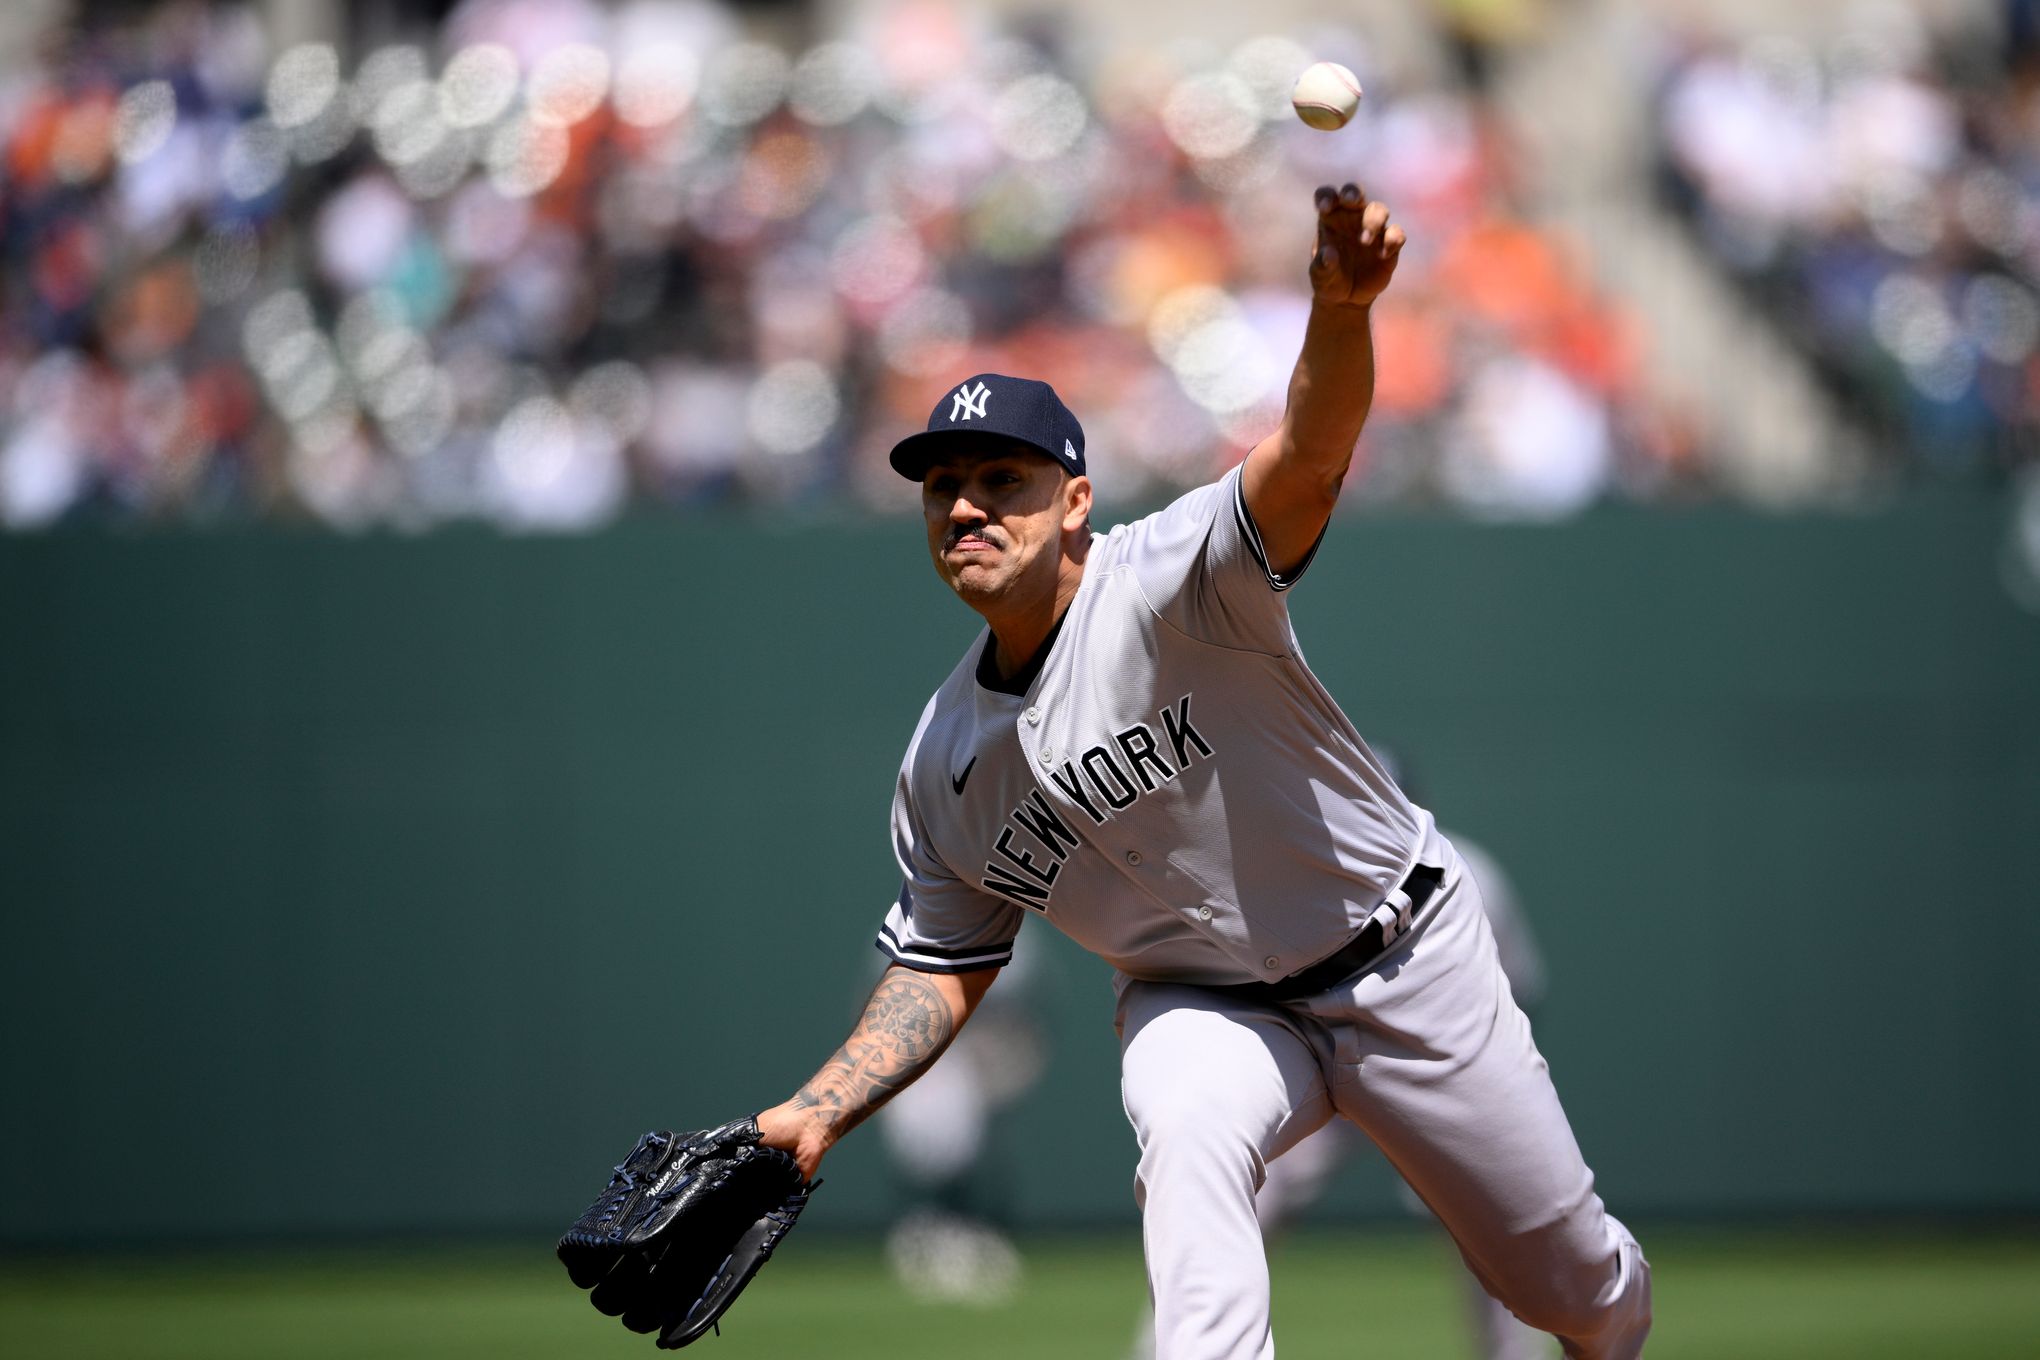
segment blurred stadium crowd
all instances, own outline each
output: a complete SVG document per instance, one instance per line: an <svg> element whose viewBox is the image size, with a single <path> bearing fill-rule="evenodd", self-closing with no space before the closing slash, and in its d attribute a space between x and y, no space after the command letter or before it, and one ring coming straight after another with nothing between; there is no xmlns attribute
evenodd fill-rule
<svg viewBox="0 0 2040 1360"><path fill-rule="evenodd" d="M1350 500L1447 505L1485 514L1557 517L1604 498L1663 501L1735 494L1710 468L1707 410L1665 402L1644 379L1642 327L1566 240L1526 218L1508 137L1478 66L1386 70L1352 31L1263 36L1236 46L1093 54L1052 26L1007 27L925 0L870 5L835 33L768 41L715 0L470 0L418 29L278 47L248 7L183 3L146 7L124 22L62 30L0 81L0 523L278 518L353 527L480 519L513 528L576 530L661 503L910 507L883 454L960 375L995 368L1050 378L1086 422L1103 500L1132 503L1210 478L1274 425L1302 324L1311 187L1360 175L1420 242L1377 318L1382 380ZM1923 474L1994 476L2034 458L2040 419L2040 83L2027 42L1950 67L1926 44L1900 64L1780 42L1733 47L1674 44L1661 74L1665 180L1724 262L1817 358L1850 407L1895 432ZM1303 129L1286 105L1289 81L1316 57L1354 66L1370 93L1362 120L1335 137Z"/></svg>
<svg viewBox="0 0 2040 1360"><path fill-rule="evenodd" d="M1799 39L1773 34L1738 44L1689 40L1667 63L1660 101L1665 194L1730 272L1863 415L1936 473L1966 473L2035 463L2040 401L2040 4L2008 4L2000 44L1935 44L1912 10L1890 5L1824 49Z"/></svg>

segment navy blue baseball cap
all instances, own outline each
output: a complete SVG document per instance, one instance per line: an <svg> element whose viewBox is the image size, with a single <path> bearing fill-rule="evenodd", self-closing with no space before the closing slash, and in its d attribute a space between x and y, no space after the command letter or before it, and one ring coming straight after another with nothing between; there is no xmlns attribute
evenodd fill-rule
<svg viewBox="0 0 2040 1360"><path fill-rule="evenodd" d="M1084 434L1080 424L1048 383L993 373L975 374L944 395L931 412L925 431L903 439L891 449L890 465L903 476L918 483L942 450L966 443L1019 441L1040 451L1078 476L1085 475Z"/></svg>

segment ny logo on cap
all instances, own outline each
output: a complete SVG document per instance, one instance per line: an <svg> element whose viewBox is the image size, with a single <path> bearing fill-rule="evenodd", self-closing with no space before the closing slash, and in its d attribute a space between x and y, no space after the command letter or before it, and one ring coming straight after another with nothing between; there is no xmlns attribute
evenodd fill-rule
<svg viewBox="0 0 2040 1360"><path fill-rule="evenodd" d="M954 421L986 416L986 403L990 394L987 385L981 381L973 387L961 387L954 393L950 419Z"/></svg>

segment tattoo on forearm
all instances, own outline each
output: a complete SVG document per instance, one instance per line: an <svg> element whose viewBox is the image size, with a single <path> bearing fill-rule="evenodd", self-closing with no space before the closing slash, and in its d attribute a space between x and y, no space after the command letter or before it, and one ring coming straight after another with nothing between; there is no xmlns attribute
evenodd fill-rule
<svg viewBox="0 0 2040 1360"><path fill-rule="evenodd" d="M835 1055L797 1092L792 1102L796 1108L811 1109L833 1137L846 1133L930 1067L954 1036L958 1022L949 1003L927 977L894 967L874 991L856 1028Z"/></svg>

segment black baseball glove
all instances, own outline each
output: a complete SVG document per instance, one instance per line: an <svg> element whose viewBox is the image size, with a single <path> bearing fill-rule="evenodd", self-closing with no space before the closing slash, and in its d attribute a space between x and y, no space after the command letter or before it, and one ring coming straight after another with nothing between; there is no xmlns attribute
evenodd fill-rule
<svg viewBox="0 0 2040 1360"><path fill-rule="evenodd" d="M593 1306L640 1333L659 1332L658 1346L671 1349L687 1345L714 1326L796 1222L811 1193L792 1155L761 1145L755 1116L714 1129L677 1135L666 1131L647 1132L615 1172L607 1188L559 1241L556 1251L576 1286L590 1290Z"/></svg>

